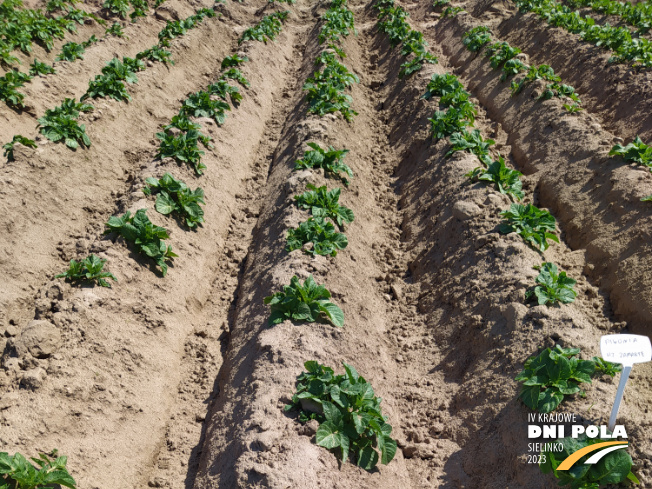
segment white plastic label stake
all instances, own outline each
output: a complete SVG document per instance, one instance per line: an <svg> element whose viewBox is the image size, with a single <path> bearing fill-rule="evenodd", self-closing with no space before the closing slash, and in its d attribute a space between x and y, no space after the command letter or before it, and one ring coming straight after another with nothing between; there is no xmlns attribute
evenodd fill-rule
<svg viewBox="0 0 652 489"><path fill-rule="evenodd" d="M601 337L600 347L603 359L615 363L619 363L623 365L619 384L615 400L609 420L608 427L611 432L614 429L617 416L624 393L625 386L629 377L632 368L635 363L644 363L652 360L652 346L649 337L640 335L622 334L606 335Z"/></svg>

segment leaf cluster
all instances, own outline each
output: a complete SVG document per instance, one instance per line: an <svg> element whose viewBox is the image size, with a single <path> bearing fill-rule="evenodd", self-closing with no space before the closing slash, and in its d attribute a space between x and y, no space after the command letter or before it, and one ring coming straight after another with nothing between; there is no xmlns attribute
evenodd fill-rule
<svg viewBox="0 0 652 489"><path fill-rule="evenodd" d="M535 280L537 284L533 289L526 292L526 299L536 298L539 305L555 305L558 303L566 304L574 302L577 292L573 289L577 281L566 276L566 272L559 272L556 266L552 263L548 262L544 262L539 268L540 272Z"/></svg>
<svg viewBox="0 0 652 489"><path fill-rule="evenodd" d="M334 375L333 369L322 365L315 361L309 361L304 364L306 370L297 377L297 389L292 398L292 403L286 406L286 411L295 410L300 411L299 420L304 422L310 419L317 419L320 424L316 434L317 445L340 452L343 464L350 458L359 466L368 471L373 470L378 463L387 464L393 459L397 450L397 442L391 438L392 428L383 415L380 407L381 399L376 396L372 386L350 365L343 363L345 375Z"/></svg>
<svg viewBox="0 0 652 489"><path fill-rule="evenodd" d="M29 75L32 77L39 75L43 75L52 74L56 73L56 70L50 65L46 63L40 62L35 58L31 65L30 63Z"/></svg>
<svg viewBox="0 0 652 489"><path fill-rule="evenodd" d="M317 143L310 142L306 144L312 149L305 152L302 159L296 160L295 165L295 170L304 169L322 168L327 175L330 174L341 178L344 184L348 186L348 181L345 177L341 177L340 174L343 173L352 179L353 173L350 167L342 162L349 149L336 150L333 146L329 146L325 151Z"/></svg>
<svg viewBox="0 0 652 489"><path fill-rule="evenodd" d="M143 60L143 59L150 60L156 62L160 62L167 66L168 63L172 65L175 64L171 57L173 53L157 45L156 45L141 52L136 55L136 59Z"/></svg>
<svg viewBox="0 0 652 489"><path fill-rule="evenodd" d="M12 141L3 145L2 147L4 150L3 156L7 158L8 161L14 161L14 145L17 143L21 144L27 147L33 148L37 148L35 141L21 135L14 135Z"/></svg>
<svg viewBox="0 0 652 489"><path fill-rule="evenodd" d="M58 456L55 449L51 455L40 453L38 458L31 457L31 463L21 453L15 453L12 457L6 452L0 452L0 489L36 489L50 487L57 485L72 489L76 489L76 483L66 468L67 456Z"/></svg>
<svg viewBox="0 0 652 489"><path fill-rule="evenodd" d="M458 14L465 11L464 10L463 8L458 6L449 6L444 10L442 14L442 18L454 17Z"/></svg>
<svg viewBox="0 0 652 489"><path fill-rule="evenodd" d="M522 51L518 48L511 47L505 40L500 42L497 42L488 47L485 52L485 56L489 57L491 65L494 69L498 69L506 62L515 58Z"/></svg>
<svg viewBox="0 0 652 489"><path fill-rule="evenodd" d="M309 209L314 217L328 218L336 222L341 229L344 223L349 224L354 221L354 215L352 210L339 204L339 199L341 192L341 188L336 188L332 190L328 191L326 186L317 187L311 184L307 184L307 191L300 195L295 195L294 198L299 208Z"/></svg>
<svg viewBox="0 0 652 489"><path fill-rule="evenodd" d="M472 181L481 181L494 183L498 191L502 194L508 195L514 200L521 200L524 196L522 189L522 183L520 179L522 175L520 172L507 168L503 157L499 156L497 161L490 162L488 167L482 166L476 168L465 175Z"/></svg>
<svg viewBox="0 0 652 489"><path fill-rule="evenodd" d="M211 92L200 91L190 95L183 103L179 113L180 116L191 117L205 117L212 118L218 125L222 125L226 119L225 111L230 111L231 107L228 103L222 100L214 100L211 96Z"/></svg>
<svg viewBox="0 0 652 489"><path fill-rule="evenodd" d="M68 270L60 274L55 275L55 278L64 278L74 283L84 282L87 283L95 283L100 286L104 287L111 288L111 284L105 279L109 278L117 282L117 278L111 273L103 270L104 266L107 261L106 259L101 259L92 253L91 255L81 261L71 260L69 266Z"/></svg>
<svg viewBox="0 0 652 489"><path fill-rule="evenodd" d="M579 383L591 384L591 377L595 371L595 363L590 360L582 360L576 356L581 352L578 348L566 348L556 345L553 349L547 348L538 355L530 357L524 364L524 370L517 375L515 380L523 383L519 397L530 409L543 413L549 413L558 407L566 395L572 395L580 391Z"/></svg>
<svg viewBox="0 0 652 489"><path fill-rule="evenodd" d="M453 133L449 139L451 146L445 157L447 158L451 156L456 152L461 151L467 151L477 156L483 164L490 165L492 161L489 155L490 147L495 144L495 141L491 139L484 139L479 130L475 129L469 132L464 129L460 132Z"/></svg>
<svg viewBox="0 0 652 489"><path fill-rule="evenodd" d="M157 138L161 141L156 157L161 159L168 157L174 158L178 162L188 163L192 165L197 175L201 175L206 167L201 161L201 157L205 152L199 149L198 143L202 142L202 134L197 130L192 129L176 135L167 130L156 134Z"/></svg>
<svg viewBox="0 0 652 489"><path fill-rule="evenodd" d="M88 112L93 110L93 106L67 98L60 106L46 110L45 115L38 120L40 131L47 138L55 142L62 141L71 149L77 149L80 145L83 147L90 147L91 143L90 139L85 131L85 125L77 123L77 119L80 112Z"/></svg>
<svg viewBox="0 0 652 489"><path fill-rule="evenodd" d="M282 28L282 22L286 20L287 16L289 15L289 11L282 12L278 12L265 16L256 26L246 29L238 41L239 46L242 42L249 41L258 41L263 42L266 44L268 40L274 41L276 37L280 32Z"/></svg>
<svg viewBox="0 0 652 489"><path fill-rule="evenodd" d="M358 113L350 108L352 97L343 91L354 83L359 83L358 77L352 73L342 64L335 59L335 56L322 56L324 63L321 70L314 72L313 76L308 78L306 82L303 86L303 90L307 92L306 97L309 103L309 112L322 116L329 113L340 112L346 121L350 121Z"/></svg>
<svg viewBox="0 0 652 489"><path fill-rule="evenodd" d="M155 205L156 210L163 215L175 214L184 220L189 228L194 228L199 224L204 222L204 212L199 204L205 204L204 197L204 191L200 188L191 191L183 181L175 179L171 174L165 173L161 179L150 177L146 179L146 186L142 191L147 195L158 194Z"/></svg>
<svg viewBox="0 0 652 489"><path fill-rule="evenodd" d="M22 86L33 77L14 69L12 69L0 78L0 99L4 101L11 107L21 108L24 107L24 95L16 90Z"/></svg>
<svg viewBox="0 0 652 489"><path fill-rule="evenodd" d="M540 209L531 204L525 205L513 203L509 209L500 213L506 220L499 227L500 233L507 234L514 232L519 233L525 242L543 251L549 248L548 239L559 243L559 238L554 233L556 230L556 220L548 211Z"/></svg>
<svg viewBox="0 0 652 489"><path fill-rule="evenodd" d="M286 320L298 322L320 322L325 320L331 322L334 326L343 327L344 323L344 316L342 310L330 301L331 294L323 285L317 285L311 274L302 285L296 275L292 278L289 286L283 286L283 291L264 298L264 303L270 305L271 311L269 325L278 324Z"/></svg>
<svg viewBox="0 0 652 489"><path fill-rule="evenodd" d="M471 29L465 33L462 37L463 44L472 52L477 52L481 50L484 46L491 42L491 31L488 27L484 26L478 26Z"/></svg>
<svg viewBox="0 0 652 489"><path fill-rule="evenodd" d="M645 144L638 135L633 141L624 146L618 144L612 147L611 151L609 153L610 156L621 156L626 162L633 162L651 169L652 171L652 146Z"/></svg>
<svg viewBox="0 0 652 489"><path fill-rule="evenodd" d="M340 6L332 6L323 14L321 18L323 22L318 38L319 45L325 42L332 43L339 42L340 37L347 37L351 31L355 32L353 12L344 5Z"/></svg>
<svg viewBox="0 0 652 489"><path fill-rule="evenodd" d="M172 251L172 247L166 244L164 240L169 238L168 231L164 228L154 225L149 219L146 213L146 209L140 209L132 216L128 210L123 216L111 216L106 224L107 228L106 233L114 232L123 237L125 240L134 244L138 252L152 258L161 269L163 277L167 274L168 266L166 262L178 256Z"/></svg>
<svg viewBox="0 0 652 489"><path fill-rule="evenodd" d="M311 255L336 256L338 250L345 249L349 242L343 233L336 232L333 224L322 217L311 217L306 221L302 222L298 227L289 229L287 233L287 245L286 250L289 252L302 248L304 252ZM303 248L307 243L312 243L312 247Z"/></svg>
<svg viewBox="0 0 652 489"><path fill-rule="evenodd" d="M125 57L121 62L118 58L114 58L103 67L101 75L96 75L95 79L89 82L89 87L86 93L82 96L81 100L88 98L112 98L118 101L128 101L132 99L127 92L124 82L132 84L137 83L138 79L136 73L143 70L145 66L142 60L129 58Z"/></svg>
<svg viewBox="0 0 652 489"><path fill-rule="evenodd" d="M114 22L110 27L105 30L105 35L108 36L112 36L122 38L124 37L124 33L122 25L118 22Z"/></svg>
<svg viewBox="0 0 652 489"><path fill-rule="evenodd" d="M521 92L524 87L536 80L542 79L543 80L555 82L561 82L561 78L555 74L553 68L544 64L545 65L533 66L528 67L528 71L524 78L519 81L512 81L511 88L512 95L516 95Z"/></svg>

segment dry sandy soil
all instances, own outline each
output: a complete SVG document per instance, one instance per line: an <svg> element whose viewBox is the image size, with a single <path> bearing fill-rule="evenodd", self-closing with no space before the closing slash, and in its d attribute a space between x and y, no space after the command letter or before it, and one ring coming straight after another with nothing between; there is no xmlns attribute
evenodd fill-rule
<svg viewBox="0 0 652 489"><path fill-rule="evenodd" d="M354 120L308 114L302 87L321 48L316 40L326 4L300 0L294 5L247 0L215 6L218 14L171 43L175 65L150 64L129 91L130 103L98 99L94 111L81 116L93 145L74 152L39 135L36 119L66 97L80 97L102 66L114 56L132 56L154 44L167 20L185 18L211 2L167 0L159 9L125 28L127 39L108 38L88 48L83 61L55 63L57 74L35 79L25 87L26 111L0 107L1 143L18 133L37 140L36 150L16 145L15 161L0 162L0 451L34 454L56 448L69 457L69 468L81 489L164 487L192 489L248 487L275 488L551 488L556 482L527 462L527 409L517 398L520 385L513 380L529 356L554 343L579 347L585 359L599 354L599 336L612 333L652 334L652 205L639 199L652 193L652 173L607 155L615 141L652 140L651 74L606 64L609 54L516 9L510 0L466 2L465 13L444 20L428 1L403 2L413 28L422 31L439 62L406 79L398 79L401 55L378 30L372 2L349 0L358 33L343 40L347 67L361 78L351 89ZM341 371L341 362L351 363L375 386L400 448L390 464L368 473L315 444L314 432L284 411L304 362L313 359ZM519 236L499 234L500 212L510 205L510 199L463 176L479 164L474 156L463 152L445 159L449 142L432 140L428 120L438 105L421 97L433 73L455 72L480 108L476 126L523 176L525 201L550 210L557 217L560 239L543 254L525 245ZM340 201L355 211L355 221L345 229L350 245L333 258L285 252L286 232L307 217L292 201L308 184L337 186L318 172L292 170L310 141L350 150L345 161L356 174ZM219 76L221 59L236 52L250 58L241 69L251 85L221 128L205 118L200 121L216 146L202 157L208 170L199 178L187 167L156 159L160 127L168 123L188 94L206 87ZM462 33L477 25L491 26L495 38L519 47L530 62L550 64L581 96L585 111L568 115L559 99L537 101L542 86L534 83L515 98L484 57L469 52L461 42ZM343 330L327 324L267 324L269 310L262 301L297 275L326 285L347 318ZM652 364L634 368L619 419L627 428L640 487L652 489ZM108 217L146 207L153 222L171 231L170 242L178 256L165 278L120 239L103 234ZM169 172L206 192L205 224L194 232L154 211L154 199L142 195L145 178ZM542 261L552 261L577 280L578 300L562 307L536 306L524 300ZM594 425L606 422L616 390L617 380L599 379L559 409ZM111 288L74 287L52 277L91 251L104 259L119 281ZM291 12L275 42L237 42L242 32L267 14L286 8ZM67 39L83 40L104 30L92 22ZM51 62L63 41L50 54L35 46L38 59ZM90 2L83 7L96 13L101 5Z"/></svg>

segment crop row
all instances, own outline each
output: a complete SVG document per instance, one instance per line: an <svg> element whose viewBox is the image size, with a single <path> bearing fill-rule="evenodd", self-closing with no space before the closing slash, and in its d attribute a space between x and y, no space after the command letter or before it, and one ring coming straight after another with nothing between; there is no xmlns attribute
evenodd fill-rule
<svg viewBox="0 0 652 489"><path fill-rule="evenodd" d="M503 156L492 157L493 140L484 138L478 129L466 130L475 123L477 108L457 77L450 73L433 75L422 98L428 99L438 97L439 108L430 120L432 137L437 140L449 137L449 147L443 158L448 158L458 151L465 151L478 157L480 165L466 175L470 180L489 183L499 192L508 195L514 202L525 198L520 178L522 173L507 167ZM580 392L579 383L591 383L591 376L614 375L621 367L594 356L593 360L579 360L579 349L555 347L527 359L524 371L514 379L525 383L518 397L531 409L546 413L556 409L566 396ZM498 229L501 234L517 232L527 244L543 254L549 245L548 240L558 242L555 218L547 211L530 204L524 205L515 202L500 214L504 219ZM618 467L618 475L608 479L609 483L618 483L627 479L638 482L631 470L633 462L630 456L624 452L594 467L589 467L571 475L556 470L558 462L564 459L563 454L546 453L547 463L540 465L543 473L553 472L562 486L573 482L574 487L590 487L582 484L605 483L603 476L604 464ZM526 291L526 300L535 300L540 305L568 304L574 301L577 295L574 286L576 282L550 262L543 262L539 267L535 285ZM514 59L521 52L504 43L494 43L485 52L495 69ZM465 33L462 39L464 45L473 52L479 52L492 41L487 27L480 26ZM516 94L527 82L550 75L547 79L557 85L561 81L540 67L524 67L529 73L542 73L544 76L526 76L527 80L511 84ZM594 440L557 440L570 452ZM567 96L579 104L573 90L562 89L563 94L559 94L558 87L547 86L551 96ZM380 0L375 7L382 12L394 6L394 0Z"/></svg>
<svg viewBox="0 0 652 489"><path fill-rule="evenodd" d="M617 16L638 29L639 33L647 33L652 27L652 4L646 1L637 3L623 2L612 0L566 0L569 5L576 8L583 7L590 7L596 12L607 15Z"/></svg>
<svg viewBox="0 0 652 489"><path fill-rule="evenodd" d="M174 64L171 58L171 53L164 48L169 47L171 40L183 34L200 23L206 16L211 17L215 16L215 12L210 9L200 9L193 15L184 20L168 22L164 28L159 32L159 40L158 44L137 54L135 58L124 57L122 60L115 58L108 62L102 70L102 74L90 81L88 91L80 98L81 102L66 98L60 106L46 110L45 114L38 121L41 133L50 140L64 143L73 150L79 147L88 147L92 144L85 130L85 125L78 123L79 112L90 112L95 108L90 104L84 104L83 101L89 98L112 98L118 101L127 101L132 99L126 90L125 83L137 83L136 73L145 69L144 60ZM5 145L5 150L8 145L13 149L13 142L27 141L34 142L20 135L16 135L12 142Z"/></svg>
<svg viewBox="0 0 652 489"><path fill-rule="evenodd" d="M225 82L229 79L234 79L248 86L248 82L236 67L248 59L235 54L224 59L221 64L223 75L217 82L209 86L209 92L200 92L191 95L184 103L179 113L159 136L175 131L186 134L198 131L199 125L189 119L196 117L212 117L221 125L224 121L221 103L218 108L213 102L225 102L228 97L235 106L243 99L238 89ZM66 468L67 457L58 457L55 449L51 454L40 454L39 458L27 459L19 453L10 456L7 452L0 452L0 484L7 483L12 487L34 489L58 484L73 489L77 485ZM144 209L140 209L132 215L129 211L121 216L111 216L106 225L106 234L112 233L121 236L141 254L154 260L165 276L168 267L167 262L177 256L165 241L170 236L166 229L151 223ZM174 214L183 220L189 229L193 229L204 222L203 215L204 193L201 187L191 191L184 182L166 173L159 179L150 177L145 180L144 195L156 195L155 209L163 215ZM72 260L67 270L55 277L65 279L76 285L89 284L111 287L109 280L118 281L114 274L103 269L107 261L92 254L80 261ZM281 20L285 20L289 12L281 12L266 17L253 30L259 32L261 25L264 38L242 36L240 43L246 40L273 40L281 29ZM189 26L178 20L172 28L159 35L160 45L169 46L169 40L185 32ZM67 99L60 108L76 119L80 111L93 109L90 105ZM14 142L30 145L30 141L16 135ZM7 153L13 149L13 142L4 146ZM202 135L200 139L208 145L211 139ZM206 10L195 15L209 15ZM160 150L157 157L163 157Z"/></svg>
<svg viewBox="0 0 652 489"><path fill-rule="evenodd" d="M633 37L629 29L622 27L613 27L608 24L597 25L594 19L587 16L583 17L576 11L553 0L514 0L517 6L521 12L534 12L551 25L562 28L572 33L579 34L581 39L606 50L612 51L613 55L609 61L619 63L628 63L635 67L648 68L652 67L652 44L648 39L641 37Z"/></svg>
<svg viewBox="0 0 652 489"><path fill-rule="evenodd" d="M8 71L4 76L0 77L0 100L4 101L11 109L24 109L24 95L17 91L37 75L55 74L57 70L52 66L34 59L26 74L14 68ZM93 35L87 40L80 43L68 42L63 45L55 60L73 62L78 59L83 59L84 52L91 45L98 42L97 36ZM66 28L71 31L76 31L74 21L83 24L85 18L91 18L101 24L106 24L106 22L94 15L70 7L63 18L73 22ZM11 52L10 46L20 47L25 53L31 52L31 46L26 37L22 40L15 38L15 30L7 28L8 30L0 44L5 43L8 49L7 53ZM25 18L37 15L44 15L37 11L23 10L17 11L13 10L9 17L17 19L14 23L21 35L27 36L28 29L23 33ZM124 35L121 24L116 22L105 30L105 36L123 37ZM148 7L144 0L133 0L135 12L142 12L142 15L132 16L133 22L138 17L143 16ZM50 0L47 7L48 11L63 9L66 2L59 0ZM18 61L15 57L3 61L4 65ZM48 51L52 49L51 41L46 44ZM6 4L14 0L7 0L0 6L0 10ZM112 0L107 0L104 5L106 9ZM140 7L136 7L140 2L144 4ZM128 8L129 3L124 0ZM46 19L50 21L57 19Z"/></svg>
<svg viewBox="0 0 652 489"><path fill-rule="evenodd" d="M544 80L550 82L539 96L537 100L548 100L554 97L569 100L563 106L569 113L576 113L582 110L579 97L572 86L562 83L561 79L549 65L529 66L516 57L522 52L519 48L513 47L503 40L492 44L491 31L487 26L477 26L466 32L462 38L463 43L471 52L480 52L486 47L484 53L494 69L502 69L501 81L505 81L510 77L526 71L525 76L511 82L510 88L513 96L519 94L524 87L536 80ZM636 164L648 168L652 171L652 146L645 144L637 135L633 141L624 146L620 145L613 146L609 154L613 156L620 156L627 162ZM645 201L652 200L651 196L641 199Z"/></svg>
<svg viewBox="0 0 652 489"><path fill-rule="evenodd" d="M299 375L291 403L285 407L286 411L297 412L299 421L304 423L312 419L320 422L315 437L317 445L337 452L343 463L349 460L367 470L372 470L378 463L387 464L393 459L397 449L396 441L390 436L392 430L381 410L380 401L370 384L350 365L343 363L345 374L336 375L333 369L310 359L304 363L305 371ZM338 111L347 122L357 113L350 109L352 98L343 92L358 79L337 59L345 59L345 53L339 43L355 30L353 14L348 8L345 0L334 0L321 18L322 24L317 42L324 47L318 55L315 64L322 68L309 77L303 87L309 104L308 112L320 116ZM334 257L349 244L342 230L355 219L352 210L340 204L341 188L318 187L308 184L305 192L294 196L294 202L299 208L309 211L311 216L297 226L286 231L287 253L300 250L310 256L321 255ZM327 288L316 283L311 274L302 283L296 276L280 291L265 298L264 303L270 306L269 325L277 324L287 320L295 322L329 322L338 327L344 327L344 312L331 301L331 295ZM308 169L324 171L325 176L339 179L347 186L354 173L343 161L349 150L330 147L325 148L314 142L308 142L303 157L295 161L294 170Z"/></svg>

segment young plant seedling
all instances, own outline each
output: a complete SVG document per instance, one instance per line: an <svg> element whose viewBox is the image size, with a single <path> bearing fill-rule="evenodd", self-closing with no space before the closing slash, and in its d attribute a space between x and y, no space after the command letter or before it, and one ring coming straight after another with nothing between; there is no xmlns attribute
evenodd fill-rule
<svg viewBox="0 0 652 489"><path fill-rule="evenodd" d="M544 262L539 268L540 272L536 279L537 285L526 293L526 299L536 298L538 305L555 305L558 303L566 304L574 302L578 293L574 290L575 280L568 277L565 272L559 272L556 266L552 263L548 262Z"/></svg>
<svg viewBox="0 0 652 489"><path fill-rule="evenodd" d="M450 136L455 133L464 131L466 127L472 125L475 117L474 108L467 105L462 110L452 107L445 111L436 111L432 118L428 119L431 123L432 137L436 140Z"/></svg>
<svg viewBox="0 0 652 489"><path fill-rule="evenodd" d="M499 231L504 234L508 234L514 232L520 234L524 241L536 247L541 251L545 251L549 246L548 239L559 243L559 238L552 232L556 232L556 219L547 211L539 209L532 204L524 205L512 203L510 209L500 213L501 216L505 217L506 221L500 225Z"/></svg>
<svg viewBox="0 0 652 489"><path fill-rule="evenodd" d="M42 75L53 74L57 71L51 66L45 63L40 62L36 59L34 59L33 63L30 65L29 74L32 78L38 75Z"/></svg>
<svg viewBox="0 0 652 489"><path fill-rule="evenodd" d="M268 321L270 325L279 324L286 320L297 322L315 322L328 321L339 328L344 326L344 316L342 310L330 301L331 294L324 286L316 284L311 274L302 285L296 276L292 277L290 285L283 287L283 291L264 298L264 303L271 306L271 314Z"/></svg>
<svg viewBox="0 0 652 489"><path fill-rule="evenodd" d="M456 76L448 73L441 75L437 74L433 74L427 86L426 93L421 98L428 100L433 96L437 96L441 97L448 94L462 90L463 90L463 86Z"/></svg>
<svg viewBox="0 0 652 489"><path fill-rule="evenodd" d="M514 58L521 53L521 49L512 47L506 42L503 41L495 43L488 47L485 52L485 56L489 57L491 65L496 70L506 62Z"/></svg>
<svg viewBox="0 0 652 489"><path fill-rule="evenodd" d="M514 200L520 201L524 196L522 189L522 183L520 179L523 173L507 168L503 157L499 156L497 161L492 161L486 169L484 166L478 167L465 175L472 181L482 181L491 182L495 184L498 191L509 196Z"/></svg>
<svg viewBox="0 0 652 489"><path fill-rule="evenodd" d="M518 59L510 59L505 62L503 66L500 81L506 81L508 77L516 75L520 73L529 69L529 66L524 63Z"/></svg>
<svg viewBox="0 0 652 489"><path fill-rule="evenodd" d="M322 186L318 188L311 184L307 184L307 191L300 195L295 195L294 198L297 204L300 208L309 209L314 217L330 218L342 229L344 223L350 224L354 219L354 215L352 210L346 207L339 205L339 200L341 189L338 188L328 191L326 186Z"/></svg>
<svg viewBox="0 0 652 489"><path fill-rule="evenodd" d="M158 193L155 205L156 210L163 215L167 215L173 213L177 215L185 221L187 225L191 229L204 222L204 212L199 204L205 204L204 199L204 191L200 188L191 191L184 182L176 179L170 173L165 173L161 179L150 177L146 179L147 186L142 191L147 195Z"/></svg>
<svg viewBox="0 0 652 489"><path fill-rule="evenodd" d="M230 68L223 73L220 79L223 80L232 79L238 82L244 87L248 87L251 85L239 69L235 68Z"/></svg>
<svg viewBox="0 0 652 489"><path fill-rule="evenodd" d="M336 232L333 224L327 221L322 217L312 217L303 222L296 228L289 229L287 233L287 251L289 252L300 249L311 255L336 256L338 250L344 249L348 244L348 240L344 234ZM303 248L307 243L312 243L312 248Z"/></svg>
<svg viewBox="0 0 652 489"><path fill-rule="evenodd" d="M322 168L327 175L329 174L341 178L345 185L349 184L348 179L339 175L342 173L346 174L349 178L353 178L353 173L350 167L342 162L349 150L345 149L341 150L337 150L330 145L327 150L322 149L317 143L310 142L306 144L312 149L305 152L303 159L296 160L294 170L305 169Z"/></svg>
<svg viewBox="0 0 652 489"><path fill-rule="evenodd" d="M539 79L554 82L561 82L561 78L555 74L553 68L546 64L538 66L531 66L528 68L528 72L525 77L518 82L514 80L511 84L511 88L512 96L514 96L521 92L524 87L534 81Z"/></svg>
<svg viewBox="0 0 652 489"><path fill-rule="evenodd" d="M83 147L90 147L91 143L90 139L86 133L84 124L79 125L74 116L68 115L60 115L56 114L48 115L49 109L44 116L38 119L41 133L49 139L55 142L63 141L70 149L76 150L80 145Z"/></svg>
<svg viewBox="0 0 652 489"><path fill-rule="evenodd" d="M462 37L463 44L472 52L476 52L480 51L483 47L491 41L491 31L488 27L484 26L479 26L474 28L473 28L464 34Z"/></svg>
<svg viewBox="0 0 652 489"><path fill-rule="evenodd" d="M208 117L213 119L218 125L222 125L226 119L225 111L231 111L230 105L222 100L212 100L211 93L204 91L200 91L191 95L184 101L178 115L189 117Z"/></svg>
<svg viewBox="0 0 652 489"><path fill-rule="evenodd" d="M266 43L269 39L273 41L280 32L282 28L282 22L286 20L287 16L289 15L289 11L279 12L264 17L259 24L244 31L241 37L238 41L239 46L242 42L249 41L258 41Z"/></svg>
<svg viewBox="0 0 652 489"><path fill-rule="evenodd" d="M523 371L516 376L515 380L524 383L519 397L530 409L543 413L548 413L557 408L567 395L572 395L581 391L579 384L592 382L591 377L595 374L596 366L595 362L591 360L581 360L578 356L581 350L577 348L566 348L556 345L553 349L548 348L536 356L532 356L525 362ZM602 375L604 371L597 372Z"/></svg>
<svg viewBox="0 0 652 489"><path fill-rule="evenodd" d="M124 37L124 32L121 24L117 22L114 22L110 27L105 30L105 35L108 36L112 36L122 38Z"/></svg>
<svg viewBox="0 0 652 489"><path fill-rule="evenodd" d="M106 224L107 230L105 234L114 232L123 237L125 240L134 244L140 253L153 259L161 269L163 277L167 274L168 268L167 262L178 256L172 250L171 246L165 244L164 240L169 238L168 231L164 228L154 225L149 219L146 214L146 209L139 209L133 217L128 210L123 216L111 216Z"/></svg>
<svg viewBox="0 0 652 489"><path fill-rule="evenodd" d="M458 15L459 13L464 12L464 8L457 6L449 6L444 10L442 14L442 18L454 17Z"/></svg>
<svg viewBox="0 0 652 489"><path fill-rule="evenodd" d="M231 67L237 67L243 63L250 60L245 56L241 56L237 54L233 54L235 55L229 56L224 58L221 64L221 69L223 70L227 69Z"/></svg>
<svg viewBox="0 0 652 489"><path fill-rule="evenodd" d="M92 253L91 255L79 262L73 259L70 262L68 270L63 273L55 275L55 278L64 278L69 281L76 284L81 282L95 284L104 287L111 288L111 284L106 279L110 278L114 281L118 280L112 273L102 270L107 260L101 259Z"/></svg>
<svg viewBox="0 0 652 489"><path fill-rule="evenodd" d="M617 144L618 145L613 146L609 154L611 156L621 156L626 162L634 162L652 169L652 147L644 143L637 135L634 140L625 146Z"/></svg>
<svg viewBox="0 0 652 489"><path fill-rule="evenodd" d="M38 458L31 457L32 464L20 452L11 456L6 452L0 452L0 489L33 489L50 488L56 486L62 486L72 489L76 489L76 483L66 468L67 456L58 456L57 450L53 450L50 454L40 453Z"/></svg>
<svg viewBox="0 0 652 489"><path fill-rule="evenodd" d="M373 470L378 463L387 464L394 458L397 448L397 442L391 438L392 427L387 423L380 406L381 399L375 396L372 386L350 365L343 363L345 374L336 376L331 368L322 365L315 361L309 361L304 364L306 371L298 376L296 393L292 396L292 403L285 407L286 411L299 410L299 420L304 423L311 419L315 419L320 423L316 435L316 444L330 450L338 450L343 464L350 458L359 466L368 471Z"/></svg>
<svg viewBox="0 0 652 489"><path fill-rule="evenodd" d="M491 165L491 160L489 153L490 147L495 144L495 141L491 139L484 139L479 130L475 129L469 133L465 130L452 134L450 138L451 147L445 156L447 158L451 156L456 152L461 151L466 151L476 155L484 165Z"/></svg>
<svg viewBox="0 0 652 489"><path fill-rule="evenodd" d="M208 90L211 94L217 96L226 102L229 97L234 106L238 106L243 98L237 86L230 85L226 80L221 79L214 83L208 86Z"/></svg>
<svg viewBox="0 0 652 489"><path fill-rule="evenodd" d="M157 45L156 45L146 50L141 52L136 55L136 59L140 60L145 59L150 60L156 62L160 62L167 66L169 62L169 64L173 65L175 64L171 57L172 53L168 51Z"/></svg>
<svg viewBox="0 0 652 489"><path fill-rule="evenodd" d="M201 175L206 167L201 161L201 156L205 153L198 148L198 142L204 142L203 135L196 130L190 130L175 136L175 135L166 130L165 132L156 133L157 138L161 141L156 157L161 159L168 157L174 158L178 162L184 162L192 165L197 175Z"/></svg>
<svg viewBox="0 0 652 489"><path fill-rule="evenodd" d="M7 158L8 161L14 161L14 145L17 143L21 144L24 146L32 148L36 148L37 146L34 140L32 140L21 135L14 135L12 141L3 145L4 152L3 156Z"/></svg>

